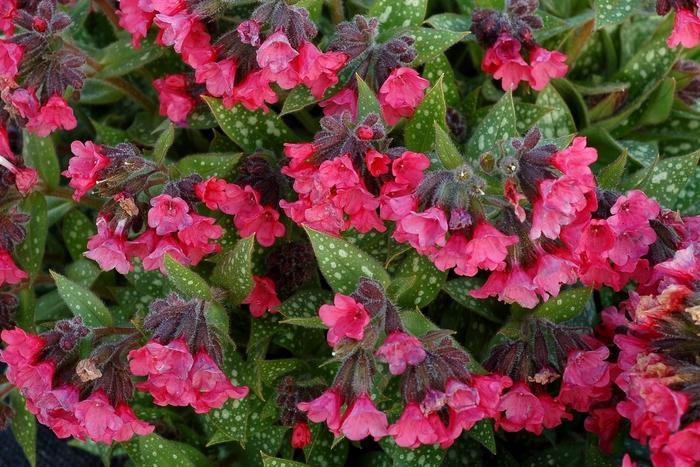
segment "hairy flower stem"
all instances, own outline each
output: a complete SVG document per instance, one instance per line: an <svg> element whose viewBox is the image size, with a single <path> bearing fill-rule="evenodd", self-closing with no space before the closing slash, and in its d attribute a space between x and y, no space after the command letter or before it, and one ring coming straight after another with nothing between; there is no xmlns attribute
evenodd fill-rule
<svg viewBox="0 0 700 467"><path fill-rule="evenodd" d="M112 4L107 0L93 0L94 2L105 15L116 30L118 31L121 29L119 25L119 18Z"/></svg>
<svg viewBox="0 0 700 467"><path fill-rule="evenodd" d="M51 189L47 189L44 193L45 195L70 200L72 200L73 192L65 187L58 187ZM103 203L100 199L88 196L82 197L80 202L84 205L88 207L96 209L100 209L103 205Z"/></svg>

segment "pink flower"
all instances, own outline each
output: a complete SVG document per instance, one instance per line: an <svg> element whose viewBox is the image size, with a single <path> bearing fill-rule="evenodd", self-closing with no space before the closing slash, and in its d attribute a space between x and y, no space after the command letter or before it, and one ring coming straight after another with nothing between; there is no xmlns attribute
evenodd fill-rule
<svg viewBox="0 0 700 467"><path fill-rule="evenodd" d="M679 429L681 418L688 407L688 399L686 395L672 390L656 378L633 377L629 384L625 389L628 398L616 405L618 413L629 420L631 424L630 435L644 444L649 438L665 437Z"/></svg>
<svg viewBox="0 0 700 467"><path fill-rule="evenodd" d="M480 412L483 411L479 408L480 398L479 390L453 378L450 378L447 383L445 389L446 402L450 407L459 412L476 409Z"/></svg>
<svg viewBox="0 0 700 467"><path fill-rule="evenodd" d="M239 24L237 28L241 42L248 44L254 47L260 46L260 24L253 20L246 20Z"/></svg>
<svg viewBox="0 0 700 467"><path fill-rule="evenodd" d="M313 143L302 143L298 144L290 143L284 143L284 155L290 159L288 167L294 170L301 168L314 154L316 149Z"/></svg>
<svg viewBox="0 0 700 467"><path fill-rule="evenodd" d="M223 179L218 179L212 176L208 179L195 185L195 193L200 200L211 210L219 210L221 205L225 204L232 194L232 190L229 188L230 184ZM234 186L239 189L235 184Z"/></svg>
<svg viewBox="0 0 700 467"><path fill-rule="evenodd" d="M191 262L183 250L183 246L172 236L168 236L157 238L151 250L147 251L146 255L141 258L143 263L144 270L148 271L158 269L164 274L168 274L165 265L165 255L168 254L176 261L184 265L189 265ZM132 243L136 243L146 235L157 235L153 230L149 230Z"/></svg>
<svg viewBox="0 0 700 467"><path fill-rule="evenodd" d="M553 398L546 392L538 395L538 400L542 406L544 415L542 425L545 428L550 429L560 425L564 419L569 420L573 420L573 415L566 412L566 406Z"/></svg>
<svg viewBox="0 0 700 467"><path fill-rule="evenodd" d="M530 232L530 238L534 240L543 235L551 239L558 239L562 226L573 223L576 219L578 213L586 209L589 205L586 194L592 191L590 187L582 185L578 179L566 175L556 179L545 179L540 182L538 188L538 196L534 204L532 214L532 228Z"/></svg>
<svg viewBox="0 0 700 467"><path fill-rule="evenodd" d="M508 254L508 247L517 243L518 239L516 235L505 235L492 225L485 221L480 221L475 228L472 237L467 244L463 254L467 259L461 268L455 269L458 274L466 276L472 276L476 274L479 268L492 271L501 270L505 267L505 260Z"/></svg>
<svg viewBox="0 0 700 467"><path fill-rule="evenodd" d="M279 220L279 212L273 208L267 206L262 208L261 212L252 217L244 217L241 215L236 216L235 220L235 224L239 231L240 235L244 238L254 234L256 235L256 240L261 246L268 247L272 246L277 238L283 237L285 233L285 227Z"/></svg>
<svg viewBox="0 0 700 467"><path fill-rule="evenodd" d="M439 436L428 419L423 413L419 405L414 402L407 404L400 418L393 424L388 427L387 434L393 437L399 447L414 449L422 445L433 444L438 442Z"/></svg>
<svg viewBox="0 0 700 467"><path fill-rule="evenodd" d="M234 92L232 97L225 96L223 101L226 108L230 108L237 103L241 103L247 110L253 111L258 109L262 109L267 112L269 109L265 103L273 104L277 102L278 97L270 86L270 80L263 70L258 70L248 74L240 84L234 88Z"/></svg>
<svg viewBox="0 0 700 467"><path fill-rule="evenodd" d="M330 116L339 115L345 112L349 113L354 120L357 115L357 104L358 98L357 93L355 90L346 87L341 90L329 98L320 102L319 105L323 110L324 116Z"/></svg>
<svg viewBox="0 0 700 467"><path fill-rule="evenodd" d="M387 337L377 351L377 356L380 360L388 363L390 371L392 375L401 375L406 369L407 365L416 365L422 362L426 358L426 353L420 340L413 336L401 331L393 331Z"/></svg>
<svg viewBox="0 0 700 467"><path fill-rule="evenodd" d="M345 64L347 60L347 55L340 52L330 52L322 53L316 46L309 42L304 41L299 48L299 53L295 65L299 78L310 90L313 96L318 99L322 98L327 89L338 83L338 78L337 73Z"/></svg>
<svg viewBox="0 0 700 467"><path fill-rule="evenodd" d="M584 426L586 431L597 434L599 439L599 445L602 451L608 453L612 452L614 439L619 429L621 418L614 407L603 407L601 408L592 408L584 422Z"/></svg>
<svg viewBox="0 0 700 467"><path fill-rule="evenodd" d="M355 301L352 297L338 293L336 293L334 300L334 305L322 305L319 310L319 315L323 323L330 328L327 335L327 340L330 346L335 346L343 337L348 337L355 340L361 340L364 336L364 328L369 323L370 319L368 312L362 304Z"/></svg>
<svg viewBox="0 0 700 467"><path fill-rule="evenodd" d="M682 45L685 48L693 48L700 44L700 19L693 11L683 8L679 8L676 13L673 30L667 41L667 45L672 48Z"/></svg>
<svg viewBox="0 0 700 467"><path fill-rule="evenodd" d="M74 414L74 408L79 400L79 391L76 386L69 384L45 392L36 399L27 399L26 401L28 410L35 415L38 421L52 429L58 438L63 438L74 437L80 439L84 439L84 431Z"/></svg>
<svg viewBox="0 0 700 467"><path fill-rule="evenodd" d="M44 339L36 335L30 334L18 327L13 328L0 331L0 339L7 344L6 348L0 351L0 360L4 362L10 367L9 369L32 365L45 346Z"/></svg>
<svg viewBox="0 0 700 467"><path fill-rule="evenodd" d="M263 209L259 201L260 196L256 190L251 185L246 185L242 190L237 184L228 184L226 188L226 201L223 203L219 203L219 209L224 213L238 217L245 218L252 218L260 215Z"/></svg>
<svg viewBox="0 0 700 467"><path fill-rule="evenodd" d="M498 410L503 412L501 416L497 421L497 425L509 432L516 432L524 429L537 435L541 434L543 430L544 413L544 409L540 401L530 390L525 383L516 383L501 399L499 403Z"/></svg>
<svg viewBox="0 0 700 467"><path fill-rule="evenodd" d="M145 11L139 6L141 0L119 0L119 8L116 12L119 17L119 26L129 32L132 36L132 44L134 48L139 48L141 39L147 37L148 29L152 23L155 14L153 12Z"/></svg>
<svg viewBox="0 0 700 467"><path fill-rule="evenodd" d="M661 466L666 465L676 467L692 467L697 466L700 461L700 421L694 421L681 430L671 435L666 443L656 452L652 452L652 460L654 464Z"/></svg>
<svg viewBox="0 0 700 467"><path fill-rule="evenodd" d="M259 47L256 54L257 63L261 68L266 69L275 74L282 72L290 66L292 61L299 53L291 46L287 37L282 31L277 31L269 36Z"/></svg>
<svg viewBox="0 0 700 467"><path fill-rule="evenodd" d="M211 62L204 64L195 70L195 76L196 82L201 83L205 83L207 91L213 96L220 97L233 94L234 84L236 72L236 62L232 59L226 59L216 62Z"/></svg>
<svg viewBox="0 0 700 467"><path fill-rule="evenodd" d="M607 347L603 346L595 350L591 351L575 350L569 355L562 379L562 384L558 400L572 407L576 410L582 412L588 411L592 403L601 400L607 400L611 394L611 384L610 364L604 360L610 355Z"/></svg>
<svg viewBox="0 0 700 467"><path fill-rule="evenodd" d="M358 441L370 435L377 441L387 435L388 422L385 414L377 409L368 395L363 393L350 404L344 413L340 430L349 440Z"/></svg>
<svg viewBox="0 0 700 467"><path fill-rule="evenodd" d="M110 159L101 152L102 148L90 141L83 143L79 141L73 141L71 144L71 151L74 156L69 161L68 170L62 172L62 175L71 179L69 184L74 190L73 199L78 201L96 185L100 171L109 165Z"/></svg>
<svg viewBox="0 0 700 467"><path fill-rule="evenodd" d="M150 203L151 207L148 212L148 224L150 228L155 228L158 235L164 235L179 231L192 224L193 220L189 213L190 208L186 201L178 197L173 197L167 194L162 194L151 199Z"/></svg>
<svg viewBox="0 0 700 467"><path fill-rule="evenodd" d="M335 434L339 433L341 422L340 410L342 403L339 390L336 386L326 390L322 395L315 399L307 402L301 402L297 404L298 409L305 413L310 420L315 423L319 423L326 422L329 429Z"/></svg>
<svg viewBox="0 0 700 467"><path fill-rule="evenodd" d="M517 39L507 35L501 35L493 46L489 48L484 56L481 67L483 71L493 75L495 79L501 79L501 84L504 91L510 91L515 90L518 86L520 81L531 81L530 67L520 55L521 45Z"/></svg>
<svg viewBox="0 0 700 467"><path fill-rule="evenodd" d="M277 308L281 303L277 295L275 288L275 283L270 279L265 277L253 276L255 284L249 295L240 303L249 305L250 312L253 317L261 317L268 311L271 313L277 313Z"/></svg>
<svg viewBox="0 0 700 467"><path fill-rule="evenodd" d="M223 234L223 228L215 224L216 219L194 213L192 215L192 224L177 232L177 237L181 243L186 254L192 265L196 265L201 261L203 257L221 250L221 245L214 243L210 243L210 241L219 239Z"/></svg>
<svg viewBox="0 0 700 467"><path fill-rule="evenodd" d="M368 169L371 175L375 177L378 177L389 172L388 167L391 161L387 155L379 152L374 149L371 149L366 152L365 157L365 161Z"/></svg>
<svg viewBox="0 0 700 467"><path fill-rule="evenodd" d="M469 262L469 258L465 253L468 243L465 235L461 232L452 232L444 247L430 257L437 268L443 272L451 268L455 268L455 273L466 276L473 266Z"/></svg>
<svg viewBox="0 0 700 467"><path fill-rule="evenodd" d="M27 118L29 119L34 118L39 114L40 106L33 89L18 88L11 93L9 99L12 105L19 113L22 118Z"/></svg>
<svg viewBox="0 0 700 467"><path fill-rule="evenodd" d="M628 453L625 453L623 457L621 467L637 467L637 464L631 460L631 458Z"/></svg>
<svg viewBox="0 0 700 467"><path fill-rule="evenodd" d="M87 399L75 404L75 417L83 428L86 435L96 442L110 444L114 441L124 442L136 435L144 436L153 432L154 426L140 420L136 417L130 407L124 402L118 403L116 408L110 404L105 392L101 389L91 394Z"/></svg>
<svg viewBox="0 0 700 467"><path fill-rule="evenodd" d="M194 360L184 340L178 338L165 346L150 340L146 345L135 350L130 351L128 355L130 372L135 375L148 377L146 381L136 385L137 389L152 394L155 405L164 406L186 406L192 404L196 398L189 379L189 373L192 367Z"/></svg>
<svg viewBox="0 0 700 467"><path fill-rule="evenodd" d="M165 46L173 46L174 50L178 53L182 52L183 43L190 33L194 25L197 20L195 16L186 11L182 11L172 14L159 14L155 15L155 23L161 30L157 40L159 44Z"/></svg>
<svg viewBox="0 0 700 467"><path fill-rule="evenodd" d="M191 404L197 414L209 412L212 408L219 408L229 399L241 399L247 396L249 390L247 386L235 387L219 368L206 351L200 350L195 356L193 365L190 371L189 376L195 396L195 401Z"/></svg>
<svg viewBox="0 0 700 467"><path fill-rule="evenodd" d="M532 277L518 265L512 265L510 271L493 271L486 282L481 288L471 291L470 295L475 298L486 298L490 296L498 296L498 299L507 303L517 303L526 308L534 308L539 302L537 294L538 288L534 283Z"/></svg>
<svg viewBox="0 0 700 467"><path fill-rule="evenodd" d="M17 0L8 0L0 4L0 30L4 33L6 37L12 37L15 27L14 22L15 15L17 14Z"/></svg>
<svg viewBox="0 0 700 467"><path fill-rule="evenodd" d="M359 175L355 169L348 155L345 155L331 160L327 160L320 164L318 171L318 177L321 184L325 189L338 188L353 188L360 183Z"/></svg>
<svg viewBox="0 0 700 467"><path fill-rule="evenodd" d="M182 45L182 57L184 62L196 70L205 64L212 62L215 58L216 52L211 43L211 36L206 32L206 28L201 21L196 21L192 26L190 33L186 37Z"/></svg>
<svg viewBox="0 0 700 467"><path fill-rule="evenodd" d="M110 228L108 220L104 216L99 215L96 222L98 232L88 240L87 245L88 251L84 253L84 256L97 262L100 268L104 271L109 271L114 269L121 274L127 274L133 270L133 266L128 257L126 239L124 234Z"/></svg>
<svg viewBox="0 0 700 467"><path fill-rule="evenodd" d="M312 434L310 429L307 423L303 421L299 421L294 424L292 432L291 444L292 448L297 449L303 449L311 443L312 439Z"/></svg>
<svg viewBox="0 0 700 467"><path fill-rule="evenodd" d="M557 254L546 253L542 252L538 257L534 267L536 271L534 274L533 282L538 288L540 293L545 300L548 298L547 294L553 297L558 295L562 284L573 284L577 282L578 278L578 266L572 261ZM564 256L564 251L558 253Z"/></svg>
<svg viewBox="0 0 700 467"><path fill-rule="evenodd" d="M7 251L0 249L0 287L4 284L16 284L28 278L28 274L17 267L14 262L11 256Z"/></svg>
<svg viewBox="0 0 700 467"><path fill-rule="evenodd" d="M153 85L158 93L160 105L159 111L160 115L168 117L172 121L179 124L185 124L188 116L196 106L196 100L189 94L187 80L186 76L182 74L175 74L169 75L164 78L153 81Z"/></svg>
<svg viewBox="0 0 700 467"><path fill-rule="evenodd" d="M610 210L611 215L608 219L609 226L618 234L622 232L637 229L641 226L646 226L649 220L656 218L660 212L660 207L658 203L639 190L633 190L624 195L620 196Z"/></svg>
<svg viewBox="0 0 700 467"><path fill-rule="evenodd" d="M537 91L541 91L546 87L550 80L564 77L568 71L568 67L565 62L567 58L565 54L557 51L550 51L540 47L536 47L530 52L531 74L529 81L530 86Z"/></svg>
<svg viewBox="0 0 700 467"><path fill-rule="evenodd" d="M20 63L22 59L24 51L22 47L14 43L0 40L0 78L7 80L13 80L18 73Z"/></svg>
<svg viewBox="0 0 700 467"><path fill-rule="evenodd" d="M429 159L423 154L409 151L405 151L401 156L392 162L392 173L395 178L395 182L413 187L418 186L423 179L423 173L430 165Z"/></svg>
<svg viewBox="0 0 700 467"><path fill-rule="evenodd" d="M13 174L15 181L15 185L20 194L24 196L31 192L38 181L38 174L33 168L23 167L18 167L10 161L13 157L11 152L9 149L9 141L3 138L2 146L6 146L5 150L7 154L7 158L1 155L0 156L0 166L3 167Z"/></svg>
<svg viewBox="0 0 700 467"><path fill-rule="evenodd" d="M418 72L413 69L405 67L399 67L394 69L379 89L378 97L385 120L390 125L395 125L403 117L411 117L416 109L423 99L425 89L429 88L430 82L419 76Z"/></svg>
<svg viewBox="0 0 700 467"><path fill-rule="evenodd" d="M495 374L489 375L477 375L473 377L473 386L477 389L479 396L479 407L484 410L487 416L491 418L496 417L499 411L499 404L501 399L501 395L504 389L512 386L513 382L509 377Z"/></svg>
<svg viewBox="0 0 700 467"><path fill-rule="evenodd" d="M420 213L412 212L407 216L397 222L397 226L393 238L400 242L407 242L420 252L429 252L437 246L444 246L446 241L445 238L448 228L446 216L440 208L436 207L432 207Z"/></svg>
<svg viewBox="0 0 700 467"><path fill-rule="evenodd" d="M61 96L57 95L53 95L48 100L40 109L38 114L34 117L30 117L26 127L30 131L41 137L45 137L55 130L61 128L65 130L73 130L77 125L77 121L72 110Z"/></svg>

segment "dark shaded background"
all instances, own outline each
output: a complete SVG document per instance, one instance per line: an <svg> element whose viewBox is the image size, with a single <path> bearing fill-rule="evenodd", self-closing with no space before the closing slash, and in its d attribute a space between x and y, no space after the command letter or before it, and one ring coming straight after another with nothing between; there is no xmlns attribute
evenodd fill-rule
<svg viewBox="0 0 700 467"><path fill-rule="evenodd" d="M37 437L37 467L97 467L102 465L101 461L96 457L80 449L71 447L63 440L56 438L50 430L37 423L38 430ZM14 438L10 428L0 432L0 467L30 467L21 448Z"/></svg>

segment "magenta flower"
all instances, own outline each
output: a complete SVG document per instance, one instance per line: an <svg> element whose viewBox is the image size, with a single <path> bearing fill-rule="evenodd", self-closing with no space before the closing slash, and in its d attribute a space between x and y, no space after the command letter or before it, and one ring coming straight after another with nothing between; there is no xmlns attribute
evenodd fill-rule
<svg viewBox="0 0 700 467"><path fill-rule="evenodd" d="M530 82L532 79L530 68L521 55L521 43L516 39L507 35L501 35L495 43L486 52L483 59L481 67L483 71L493 75L495 79L500 79L502 87L504 91L514 91L519 85L520 81L525 81Z"/></svg>
<svg viewBox="0 0 700 467"><path fill-rule="evenodd" d="M27 273L18 268L14 262L11 255L6 251L0 249L0 287L4 284L17 284L29 277Z"/></svg>
<svg viewBox="0 0 700 467"><path fill-rule="evenodd" d="M299 54L296 60L295 67L297 71L299 79L309 88L313 96L319 99L325 94L326 90L338 83L338 78L337 73L345 64L347 60L347 55L340 52L329 52L323 53L313 44L304 40L299 49Z"/></svg>
<svg viewBox="0 0 700 467"><path fill-rule="evenodd" d="M22 47L14 43L0 40L0 78L11 81L15 78L18 73L20 63L22 59L24 51Z"/></svg>
<svg viewBox="0 0 700 467"><path fill-rule="evenodd" d="M328 389L320 396L313 400L306 402L301 402L297 404L298 409L305 413L310 420L315 423L320 423L325 422L331 432L338 435L341 424L341 418L340 409L342 405L339 389L336 386Z"/></svg>
<svg viewBox="0 0 700 467"><path fill-rule="evenodd" d="M219 408L229 399L241 399L247 396L249 389L245 386L234 386L219 368L206 351L200 350L195 356L193 365L190 371L189 376L195 396L195 401L191 404L197 414L206 413L215 408Z"/></svg>
<svg viewBox="0 0 700 467"><path fill-rule="evenodd" d="M402 331L394 331L388 335L376 353L379 360L383 361L389 364L389 370L392 375L401 375L406 369L407 365L416 365L422 362L426 358L426 353L419 339Z"/></svg>
<svg viewBox="0 0 700 467"><path fill-rule="evenodd" d="M352 297L338 293L336 293L334 300L334 305L322 305L319 310L319 316L322 322L330 328L327 334L327 340L329 345L334 346L343 338L347 337L359 341L364 337L364 328L371 321L368 312L362 304L355 301Z"/></svg>
<svg viewBox="0 0 700 467"><path fill-rule="evenodd" d="M401 156L392 162L392 174L394 175L396 183L406 185L412 188L418 186L423 179L423 173L430 165L429 159L423 154L410 151L405 151Z"/></svg>
<svg viewBox="0 0 700 467"><path fill-rule="evenodd" d="M286 35L282 31L277 31L269 36L260 46L256 53L257 64L263 69L269 70L273 74L281 73L291 66L291 62L299 53L291 45Z"/></svg>
<svg viewBox="0 0 700 467"><path fill-rule="evenodd" d="M75 437L79 439L84 439L84 429L78 421L74 413L74 409L79 400L79 390L77 386L70 384L47 391L34 400L27 399L27 407L30 412L34 414L39 422L51 428L58 438L62 438Z"/></svg>
<svg viewBox="0 0 700 467"><path fill-rule="evenodd" d="M77 125L77 121L72 110L61 96L57 95L53 95L48 100L39 110L38 114L31 116L27 124L27 129L32 132L41 137L45 137L55 130L59 129L70 130L74 129Z"/></svg>
<svg viewBox="0 0 700 467"><path fill-rule="evenodd" d="M342 422L340 430L349 440L355 441L359 441L371 435L376 441L387 435L388 422L385 414L377 409L367 394L363 393L350 403L343 416Z"/></svg>
<svg viewBox="0 0 700 467"><path fill-rule="evenodd" d="M100 268L104 271L109 271L114 269L121 274L127 274L133 270L133 265L131 264L127 250L127 243L124 233L112 230L107 219L103 215L99 215L96 222L98 232L90 238L87 243L87 251L83 255L97 262Z"/></svg>
<svg viewBox="0 0 700 467"><path fill-rule="evenodd" d="M196 106L196 100L189 94L188 89L187 76L180 74L174 74L153 81L153 85L158 94L160 105L159 111L161 116L165 116L175 123L180 124L185 124L188 116Z"/></svg>
<svg viewBox="0 0 700 467"><path fill-rule="evenodd" d="M319 180L325 189L337 188L352 188L358 185L360 182L359 176L352 163L348 155L345 155L340 157L321 163L318 170Z"/></svg>
<svg viewBox="0 0 700 467"><path fill-rule="evenodd" d="M73 199L78 201L96 185L100 171L109 165L110 159L102 153L102 148L90 141L83 143L79 141L73 141L71 144L71 151L74 156L69 161L68 169L61 174L64 176L71 179L69 184L74 190Z"/></svg>
<svg viewBox="0 0 700 467"><path fill-rule="evenodd" d="M250 293L241 303L249 305L250 314L254 317L262 317L266 312L277 313L277 307L282 303L277 295L274 282L269 278L257 276L253 276L254 282L254 286Z"/></svg>
<svg viewBox="0 0 700 467"><path fill-rule="evenodd" d="M533 49L530 53L530 57L531 73L529 83L532 88L538 91L543 90L548 84L550 80L564 77L569 69L565 62L568 56L558 51L550 51L538 46Z"/></svg>
<svg viewBox="0 0 700 467"><path fill-rule="evenodd" d="M225 95L229 96L233 94L234 84L237 66L235 60L231 59L226 59L219 61L206 63L196 69L195 74L196 83L205 83L207 91L213 96L217 97L221 97Z"/></svg>
<svg viewBox="0 0 700 467"><path fill-rule="evenodd" d="M285 232L285 227L279 220L279 212L273 208L268 206L260 208L260 212L250 217L246 217L240 214L235 217L235 224L239 231L240 236L244 238L254 234L259 244L265 247L270 247L275 243L276 239L284 236Z"/></svg>
<svg viewBox="0 0 700 467"><path fill-rule="evenodd" d="M320 102L319 105L323 110L324 116L333 116L340 115L345 112L349 113L354 120L357 115L357 110L358 100L357 91L346 87L341 90L329 98Z"/></svg>
<svg viewBox="0 0 700 467"><path fill-rule="evenodd" d="M447 218L441 208L432 207L420 213L412 212L397 222L397 226L392 238L400 242L407 242L419 251L428 253L436 250L436 246L444 246L446 241L445 236L448 230Z"/></svg>
<svg viewBox="0 0 700 467"><path fill-rule="evenodd" d="M151 207L148 212L148 223L149 227L156 229L156 234L163 235L179 231L192 224L193 220L191 215L189 214L190 208L186 201L178 197L173 197L167 194L162 194L151 199L150 203Z"/></svg>
<svg viewBox="0 0 700 467"><path fill-rule="evenodd" d="M253 20L246 20L241 22L237 28L238 33L241 41L246 44L252 45L254 47L260 46L260 24Z"/></svg>
<svg viewBox="0 0 700 467"><path fill-rule="evenodd" d="M221 245L214 243L210 243L210 241L219 239L223 234L223 228L215 224L216 219L194 213L192 215L192 224L177 232L177 237L182 245L183 249L191 264L196 266L201 261L203 257L221 250Z"/></svg>
<svg viewBox="0 0 700 467"><path fill-rule="evenodd" d="M85 435L96 442L110 444L115 441L120 442L127 441L135 435L143 436L153 432L154 426L138 419L128 405L123 402L118 403L116 407L112 406L103 390L101 389L91 394L87 399L75 404L75 416L78 422L84 430Z"/></svg>
<svg viewBox="0 0 700 467"><path fill-rule="evenodd" d="M311 443L312 439L312 434L310 429L307 423L303 421L300 421L294 424L292 432L291 444L292 448L297 449L303 449Z"/></svg>
<svg viewBox="0 0 700 467"><path fill-rule="evenodd" d="M230 108L238 103L242 104L246 109L253 111L259 109L263 109L266 113L269 109L266 104L275 104L278 100L278 95L271 89L269 76L262 70L257 70L247 75L234 89L233 97L225 96L223 102L226 108Z"/></svg>
<svg viewBox="0 0 700 467"><path fill-rule="evenodd" d="M524 429L537 435L541 434L543 430L544 414L544 409L540 401L530 390L526 384L522 383L517 383L505 394L501 398L497 409L503 413L497 421L498 426L509 432L516 432Z"/></svg>
<svg viewBox="0 0 700 467"><path fill-rule="evenodd" d="M393 424L388 427L387 434L393 437L397 445L401 447L414 449L422 445L433 444L439 442L439 436L418 404L414 402L411 402L406 405L400 418Z"/></svg>
<svg viewBox="0 0 700 467"><path fill-rule="evenodd" d="M391 73L381 86L379 90L378 97L384 116L385 121L390 125L395 125L403 117L411 117L416 109L422 101L424 96L424 92L430 85L429 81L421 77L415 69L404 67L394 68Z"/></svg>
<svg viewBox="0 0 700 467"><path fill-rule="evenodd" d="M518 265L512 265L510 271L496 271L492 272L484 285L480 288L469 292L471 296L477 298L485 298L491 296L498 296L498 299L507 303L517 303L526 308L533 308L540 302L537 295L538 287L533 283L534 278L532 277Z"/></svg>
<svg viewBox="0 0 700 467"><path fill-rule="evenodd" d="M501 270L505 267L505 260L508 254L508 247L517 243L519 239L514 235L505 235L486 221L482 221L477 224L463 254L467 258L466 263L456 271L459 275L471 276L475 275L478 269L482 269L494 271Z"/></svg>
<svg viewBox="0 0 700 467"><path fill-rule="evenodd" d="M682 45L685 48L693 48L700 44L700 19L693 11L683 8L679 8L676 13L673 30L667 41L667 45L672 48Z"/></svg>
<svg viewBox="0 0 700 467"><path fill-rule="evenodd" d="M119 17L119 26L129 32L132 36L132 44L134 48L139 48L141 39L145 38L148 33L148 29L151 25L155 14L151 11L144 11L139 4L143 3L139 0L119 0L119 8L116 12Z"/></svg>
<svg viewBox="0 0 700 467"><path fill-rule="evenodd" d="M366 152L365 157L365 162L368 170L372 176L377 177L382 175L388 173L389 169L388 167L391 161L387 155L375 150L376 149L371 149Z"/></svg>

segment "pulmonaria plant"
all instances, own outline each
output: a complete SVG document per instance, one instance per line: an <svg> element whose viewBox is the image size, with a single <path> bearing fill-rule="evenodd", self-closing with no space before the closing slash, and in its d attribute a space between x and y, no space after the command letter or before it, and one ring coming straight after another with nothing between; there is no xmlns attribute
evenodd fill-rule
<svg viewBox="0 0 700 467"><path fill-rule="evenodd" d="M0 0L0 429L9 428L33 464L37 421L73 447L135 464L308 465L496 465L589 464L688 467L700 464L700 215L699 171L700 23L696 0L646 2L509 0L502 2L223 0Z"/></svg>

